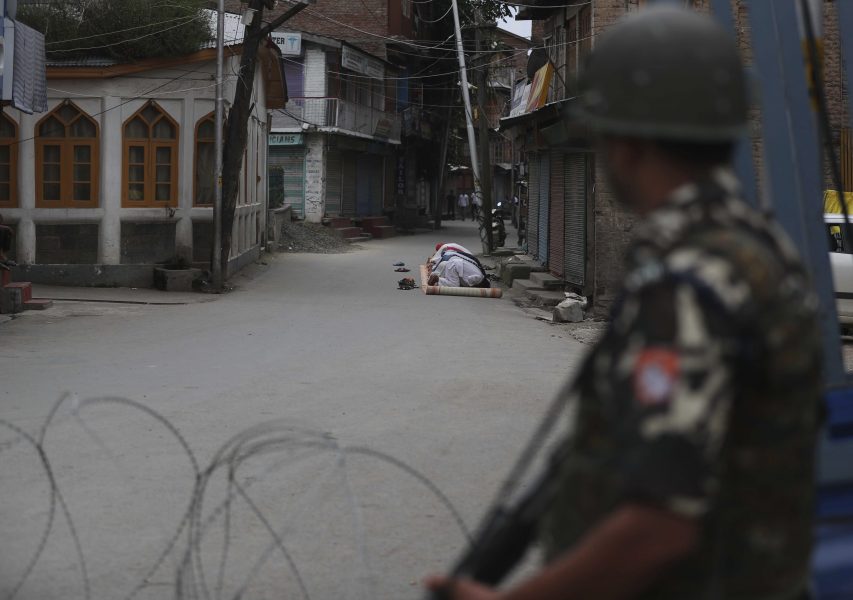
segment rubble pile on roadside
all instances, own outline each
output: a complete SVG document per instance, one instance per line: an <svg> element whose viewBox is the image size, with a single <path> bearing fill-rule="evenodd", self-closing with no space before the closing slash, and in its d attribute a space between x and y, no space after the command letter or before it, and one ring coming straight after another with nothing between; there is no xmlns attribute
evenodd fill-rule
<svg viewBox="0 0 853 600"><path fill-rule="evenodd" d="M331 254L347 252L353 247L342 239L329 228L320 224L301 222L285 222L282 226L282 237L279 246L279 251L299 253L312 253Z"/></svg>

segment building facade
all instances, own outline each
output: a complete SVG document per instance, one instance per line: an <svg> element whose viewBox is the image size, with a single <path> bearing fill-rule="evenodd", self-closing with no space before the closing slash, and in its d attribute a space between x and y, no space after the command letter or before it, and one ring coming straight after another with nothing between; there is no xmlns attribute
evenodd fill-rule
<svg viewBox="0 0 853 600"><path fill-rule="evenodd" d="M419 213L427 219L437 205L443 167L440 163L443 124L447 122L445 107L451 104L451 93L456 90L451 47L442 44L453 24L431 3L416 3L409 0L364 0L359 3L319 0L290 19L277 35L300 35L304 45L299 56L284 56L283 64L292 88L297 90L301 79L301 94L293 93L288 107L274 116L271 156L271 189L283 189L284 203L305 206L301 213L308 220L317 221L325 217L390 215ZM280 6L269 13L270 18L286 8ZM281 139L278 134L297 135L301 137ZM278 144L293 141L295 147L287 148ZM239 2L231 2L232 9L241 6Z"/></svg>
<svg viewBox="0 0 853 600"><path fill-rule="evenodd" d="M0 118L0 177L0 212L16 233L15 257L29 280L59 283L151 285L151 264L174 263L208 265L211 257L214 177L214 97L215 49L208 48L187 56L119 64L105 58L48 63L48 113L30 115L7 109ZM269 110L285 104L284 80L266 66L278 64L278 49L270 45L261 48L261 60L255 76L255 105L252 111L234 225L231 270L256 257L264 238L266 211L266 166ZM240 59L240 45L230 46L225 72L236 72ZM235 77L226 83L226 97L233 97ZM46 269L45 265L64 265L63 269Z"/></svg>
<svg viewBox="0 0 853 600"><path fill-rule="evenodd" d="M646 0L574 2L547 0L531 0L515 18L532 20L534 49L531 54L526 78L516 84L511 111L501 121L501 128L525 154L527 163L522 167L521 188L525 192L527 251L554 275L564 280L567 288L590 297L595 314L606 315L621 282L624 252L631 239L635 217L620 204L610 189L603 172L584 136L578 134L584 124L571 121L570 109L577 96L577 76L598 35L627 13L641 9ZM845 111L846 87L843 82L837 20L833 2L824 2L825 76L833 139L849 182L853 172L853 138L848 127L849 116ZM732 5L739 42L745 62L751 63L748 4L743 0L733 0ZM756 173L761 174L763 153L760 132L760 112L755 108L751 138ZM694 0L684 3L700 11L711 11L708 0ZM761 195L760 181L755 180L755 187ZM536 87L545 85L541 97ZM827 187L832 186L827 172Z"/></svg>
<svg viewBox="0 0 853 600"><path fill-rule="evenodd" d="M275 36L300 41L288 48L282 58L290 98L285 107L273 112L269 140L269 159L268 163L270 206L290 206L297 217L319 223L324 217L380 215L394 209L394 180L397 152L401 142L402 115L397 112L395 98L389 95L387 82L396 76L397 70L387 63L344 42L302 32L277 32Z"/></svg>

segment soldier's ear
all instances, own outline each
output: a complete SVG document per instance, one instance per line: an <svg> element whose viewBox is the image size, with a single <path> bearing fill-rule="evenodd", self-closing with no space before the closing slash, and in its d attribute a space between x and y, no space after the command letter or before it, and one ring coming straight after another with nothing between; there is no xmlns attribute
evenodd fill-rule
<svg viewBox="0 0 853 600"><path fill-rule="evenodd" d="M645 140L633 138L612 136L605 138L602 142L605 148L608 164L619 175L626 176L644 168L653 150L652 144Z"/></svg>

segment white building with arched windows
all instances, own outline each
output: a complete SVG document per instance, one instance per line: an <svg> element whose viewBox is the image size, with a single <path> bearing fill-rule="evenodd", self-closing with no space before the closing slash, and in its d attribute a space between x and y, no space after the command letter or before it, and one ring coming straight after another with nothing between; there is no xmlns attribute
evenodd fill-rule
<svg viewBox="0 0 853 600"><path fill-rule="evenodd" d="M48 113L29 115L7 108L0 118L0 215L17 233L13 257L20 265L15 278L60 284L151 285L152 264L178 262L209 265L213 234L214 149L215 49L209 46L187 56L143 60L127 65L99 58L47 63ZM285 106L286 96L278 49L269 41L260 50L234 225L230 272L257 258L266 230L266 169L270 111ZM226 47L226 106L233 97L241 49L238 43Z"/></svg>

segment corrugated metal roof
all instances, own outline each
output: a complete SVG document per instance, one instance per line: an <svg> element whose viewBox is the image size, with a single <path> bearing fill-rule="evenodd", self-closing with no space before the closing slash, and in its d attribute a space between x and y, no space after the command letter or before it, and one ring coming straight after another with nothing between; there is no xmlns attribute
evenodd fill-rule
<svg viewBox="0 0 853 600"><path fill-rule="evenodd" d="M47 59L46 65L50 67L105 67L120 64L117 60L109 58L90 56L92 57L86 57L63 59Z"/></svg>

